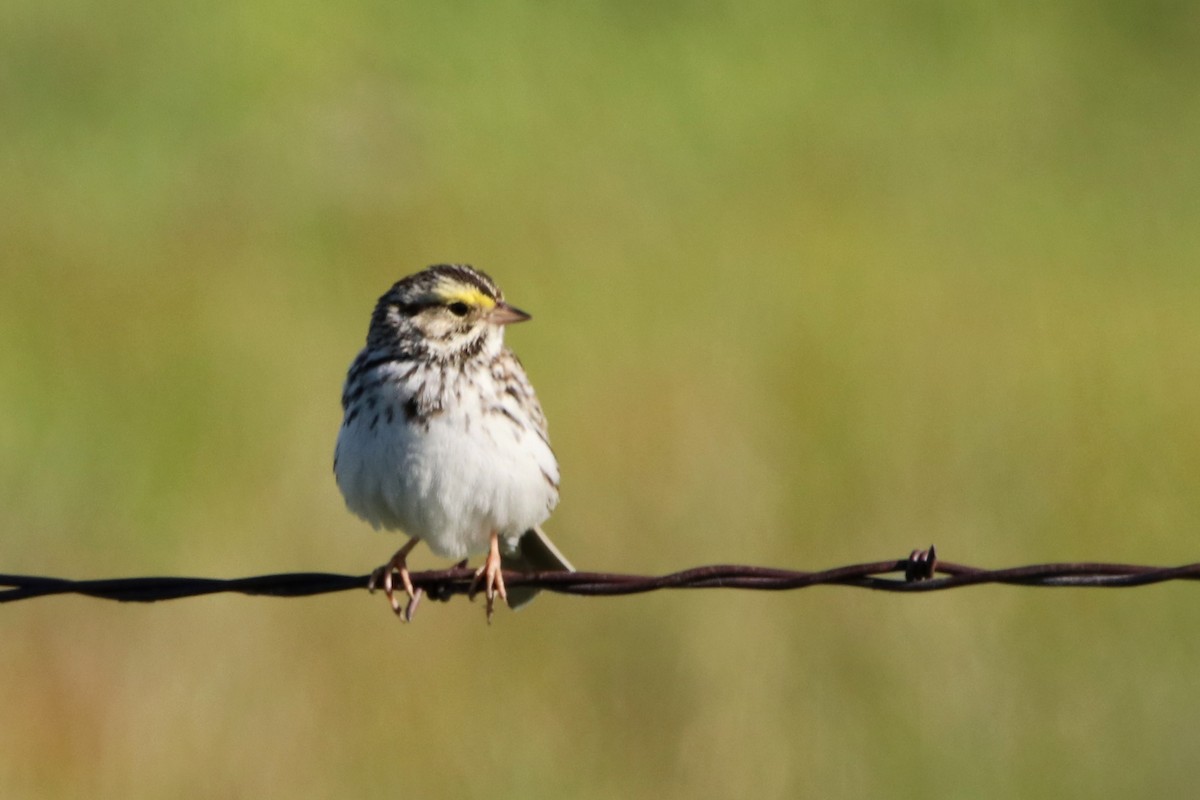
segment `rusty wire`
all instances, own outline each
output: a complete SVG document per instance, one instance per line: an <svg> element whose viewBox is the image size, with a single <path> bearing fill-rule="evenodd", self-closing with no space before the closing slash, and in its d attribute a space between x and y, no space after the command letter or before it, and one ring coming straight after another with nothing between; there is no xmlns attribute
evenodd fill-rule
<svg viewBox="0 0 1200 800"><path fill-rule="evenodd" d="M740 565L708 565L659 576L593 572L503 573L507 586L533 586L556 593L588 596L637 594L664 589L741 589L775 591L800 589L820 585L837 585L896 592L925 592L985 584L999 584L1044 587L1132 587L1177 580L1200 580L1200 563L1171 567L1081 562L1040 564L991 570L939 561L933 548L913 551L908 558L851 565L814 572ZM77 581L58 578L0 574L0 603L51 595L73 594L127 602L150 602L226 592L281 597L297 597L368 588L371 574L351 575L311 572L275 574L233 579L174 577L144 577ZM474 570L461 564L449 569L411 572L412 584L433 598L444 600L470 591Z"/></svg>

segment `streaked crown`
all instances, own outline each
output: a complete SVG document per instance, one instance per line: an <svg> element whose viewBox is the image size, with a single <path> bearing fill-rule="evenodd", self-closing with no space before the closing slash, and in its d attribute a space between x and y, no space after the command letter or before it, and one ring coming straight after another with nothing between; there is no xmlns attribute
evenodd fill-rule
<svg viewBox="0 0 1200 800"><path fill-rule="evenodd" d="M369 348L402 353L407 357L422 356L439 360L459 360L473 356L486 349L499 349L503 338L502 325L529 319L529 315L505 304L501 289L486 273L464 264L438 264L402 279L380 298L373 315L367 343Z"/></svg>

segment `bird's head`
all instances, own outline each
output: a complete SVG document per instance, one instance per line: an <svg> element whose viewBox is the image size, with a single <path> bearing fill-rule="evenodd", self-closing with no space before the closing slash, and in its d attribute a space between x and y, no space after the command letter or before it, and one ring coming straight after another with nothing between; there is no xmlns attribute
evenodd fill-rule
<svg viewBox="0 0 1200 800"><path fill-rule="evenodd" d="M530 315L505 303L502 291L487 274L463 264L440 264L402 279L380 298L373 316L368 339L369 346L426 353L431 358L448 361L462 361L485 352L498 352L502 345L504 326L530 319Z"/></svg>

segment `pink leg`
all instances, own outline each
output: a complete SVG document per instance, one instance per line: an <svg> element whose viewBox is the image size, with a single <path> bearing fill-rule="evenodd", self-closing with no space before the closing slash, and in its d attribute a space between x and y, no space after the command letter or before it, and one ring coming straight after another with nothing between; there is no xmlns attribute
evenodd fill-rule
<svg viewBox="0 0 1200 800"><path fill-rule="evenodd" d="M490 538L490 548L484 564L476 572L470 591L472 598L482 582L485 591L487 606L487 618L490 625L493 614L495 596L499 595L501 599L507 602L507 596L502 574L498 532L492 531Z"/></svg>
<svg viewBox="0 0 1200 800"><path fill-rule="evenodd" d="M414 589L406 563L407 556L420 540L412 537L406 544L397 551L387 563L374 571L368 584L368 588L371 592L381 584L393 611L405 622L411 621L421 597L421 592ZM403 610L396 596L393 575L399 573L402 585L409 599Z"/></svg>

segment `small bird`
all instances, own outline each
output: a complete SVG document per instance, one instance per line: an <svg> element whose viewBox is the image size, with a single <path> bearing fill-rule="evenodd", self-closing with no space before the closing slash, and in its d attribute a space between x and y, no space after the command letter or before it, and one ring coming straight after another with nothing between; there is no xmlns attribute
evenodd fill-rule
<svg viewBox="0 0 1200 800"><path fill-rule="evenodd" d="M506 303L499 287L488 275L465 264L439 264L399 280L378 301L370 322L366 345L350 365L342 396L344 417L335 448L334 474L349 509L378 529L401 530L411 538L371 578L370 589L381 585L396 615L409 622L422 595L412 585L405 559L420 540L439 556L457 560L486 551L486 560L476 573L472 592L482 583L490 622L497 593L514 609L530 601L538 590L526 588L505 589L501 568L525 572L575 570L539 528L559 502L559 468L548 438L545 416L519 359L503 342L505 326L530 319L530 315ZM409 599L403 610L395 594L396 573Z"/></svg>

